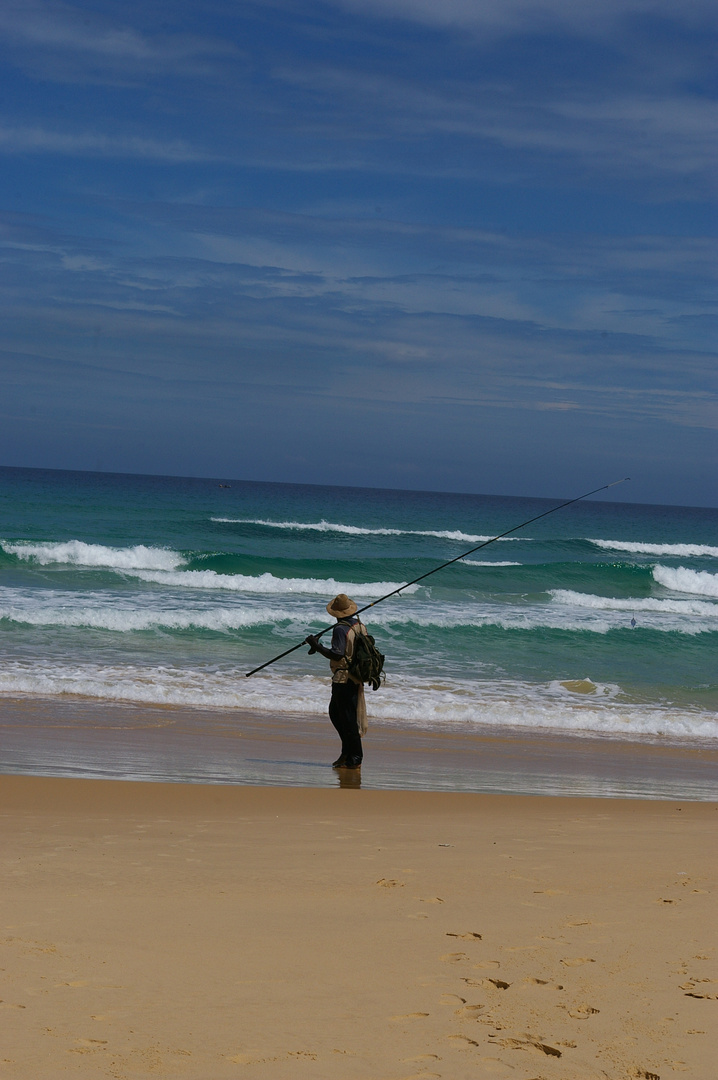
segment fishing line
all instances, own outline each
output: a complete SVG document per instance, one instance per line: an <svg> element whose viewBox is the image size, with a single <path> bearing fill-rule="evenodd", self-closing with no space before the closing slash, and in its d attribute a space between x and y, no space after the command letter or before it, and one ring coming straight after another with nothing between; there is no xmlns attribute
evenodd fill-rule
<svg viewBox="0 0 718 1080"><path fill-rule="evenodd" d="M627 477L620 480L607 484L592 490L578 497L568 500L505 531L483 542L395 589L378 599L357 610L354 614L359 615L392 597L402 593L405 589L422 581L428 577L503 538L508 536L533 523L568 506L583 500L596 493L614 487L631 479ZM304 646L306 641L301 642L246 673L245 677L249 677ZM334 627L334 623L312 636L319 638Z"/></svg>

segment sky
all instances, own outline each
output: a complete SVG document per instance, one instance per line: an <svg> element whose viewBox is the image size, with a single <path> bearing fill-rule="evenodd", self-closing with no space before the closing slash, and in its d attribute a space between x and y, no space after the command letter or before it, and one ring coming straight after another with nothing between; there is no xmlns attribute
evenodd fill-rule
<svg viewBox="0 0 718 1080"><path fill-rule="evenodd" d="M4 0L0 12L0 465L564 497L631 475L612 497L637 502L718 506L716 207L718 5L709 0L506 0L163 0L86 0L82 3Z"/></svg>

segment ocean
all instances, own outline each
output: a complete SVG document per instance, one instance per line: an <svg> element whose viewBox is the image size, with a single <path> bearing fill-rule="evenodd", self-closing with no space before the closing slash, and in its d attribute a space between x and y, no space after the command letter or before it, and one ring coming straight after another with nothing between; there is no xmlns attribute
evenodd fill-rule
<svg viewBox="0 0 718 1080"><path fill-rule="evenodd" d="M563 492L555 500L202 479L0 468L0 696L7 700L213 710L227 727L238 710L294 721L325 714L328 695L327 662L300 649L248 679L245 673L330 623L324 605L342 591L362 606L462 552L575 495ZM594 499L572 505L456 563L363 616L386 658L386 685L367 695L369 718L400 733L537 732L718 747L718 509L616 503Z"/></svg>

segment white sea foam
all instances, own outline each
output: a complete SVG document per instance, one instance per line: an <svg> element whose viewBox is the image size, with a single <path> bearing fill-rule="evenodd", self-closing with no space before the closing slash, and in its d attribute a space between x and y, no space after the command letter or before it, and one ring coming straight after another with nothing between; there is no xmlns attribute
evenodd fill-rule
<svg viewBox="0 0 718 1080"><path fill-rule="evenodd" d="M589 539L589 542L603 549L628 552L629 553L662 556L691 557L718 557L718 547L699 544L676 544L632 542L596 539Z"/></svg>
<svg viewBox="0 0 718 1080"><path fill-rule="evenodd" d="M131 572L131 576L145 581L175 587L210 590L224 590L249 594L272 595L292 595L299 594L329 596L344 592L354 598L374 599L400 588L402 582L387 582L351 583L338 581L332 578L323 579L303 578L281 578L268 573L255 576L219 574L212 570L194 571L157 572L140 570ZM408 594L416 591L419 586L407 586L404 591Z"/></svg>
<svg viewBox="0 0 718 1080"><path fill-rule="evenodd" d="M571 732L596 732L624 736L639 735L718 738L718 718L714 713L670 706L662 707L631 703L622 698L619 688L597 686L593 695L573 693L561 683L533 684L518 682L472 682L457 680L435 680L392 675L378 694L368 697L370 720L429 729L490 725L501 728L559 729ZM247 681L242 667L223 670L161 666L74 664L55 662L33 663L7 660L0 663L0 695L23 694L53 696L71 695L110 701L209 707L219 709L245 709L269 714L286 713L320 716L326 713L328 692L327 679L317 676L258 675Z"/></svg>
<svg viewBox="0 0 718 1080"><path fill-rule="evenodd" d="M658 565L653 568L652 574L655 580L660 584L672 591L688 594L709 596L718 598L718 575L704 571L695 571L684 567L672 568Z"/></svg>
<svg viewBox="0 0 718 1080"><path fill-rule="evenodd" d="M125 633L140 631L195 631L237 632L254 627L274 627L283 634L299 636L326 618L311 595L274 594L281 603L270 604L260 596L228 594L206 599L172 591L109 595L105 592L0 588L0 620L37 627L74 627ZM627 625L627 612L641 613L641 627L694 635L718 630L718 604L697 600L651 599L621 600L555 589L552 603L505 605L487 601L444 606L411 595L371 610L370 624L403 633L408 625L414 629L471 630L494 626L507 630L531 631L541 629L590 632L604 634Z"/></svg>
<svg viewBox="0 0 718 1080"><path fill-rule="evenodd" d="M478 560L465 559L461 561L465 564L463 565L482 567L502 567L517 566L524 565L519 562L509 561L500 561Z"/></svg>
<svg viewBox="0 0 718 1080"><path fill-rule="evenodd" d="M212 517L212 521L217 523L240 524L248 524L294 531L309 531L329 533L338 533L355 536L423 536L465 542L481 543L494 539L489 535L474 535L455 530L405 530L390 528L369 528L323 521L310 523L291 521L276 521L261 519L248 519L216 518ZM526 540L531 538L521 537L506 537L501 540Z"/></svg>
<svg viewBox="0 0 718 1080"><path fill-rule="evenodd" d="M617 598L581 593L570 590L550 590L550 594L557 603L575 608L586 608L594 611L611 612L640 612L664 615L679 615L691 618L697 616L718 622L718 605L698 600L684 600L662 599L648 597L636 598ZM682 627L685 632L694 632L689 624Z"/></svg>
<svg viewBox="0 0 718 1080"><path fill-rule="evenodd" d="M116 548L74 540L62 542L36 542L24 541L16 542L0 541L0 546L8 553L15 555L22 560L31 561L40 565L65 564L86 567L106 568L122 570L135 570L139 569L171 571L182 565L185 561L181 555L168 549L138 545L128 548Z"/></svg>
<svg viewBox="0 0 718 1080"><path fill-rule="evenodd" d="M186 601L153 602L153 598L146 594L139 597L111 597L103 593L44 590L40 592L16 589L0 589L0 620L34 626L90 628L124 633L133 631L202 629L222 632L257 626L286 624L290 618L285 608L242 604L220 605L197 604Z"/></svg>

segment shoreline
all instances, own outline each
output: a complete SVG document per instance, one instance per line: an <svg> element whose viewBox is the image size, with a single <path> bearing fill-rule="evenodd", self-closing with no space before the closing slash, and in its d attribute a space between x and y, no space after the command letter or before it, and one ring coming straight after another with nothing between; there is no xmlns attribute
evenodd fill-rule
<svg viewBox="0 0 718 1080"><path fill-rule="evenodd" d="M140 706L83 699L58 699L0 698L0 772L7 774L81 777L206 784L335 787L341 783L371 789L401 789L543 795L588 796L702 801L718 799L718 747L709 740L684 741L643 736L632 740L582 732L574 734L522 728L502 729L456 726L442 730L386 724L371 720L365 743L365 763L360 776L333 771L329 765L339 744L327 717L298 714L269 715L244 711L171 706Z"/></svg>
<svg viewBox="0 0 718 1080"><path fill-rule="evenodd" d="M713 1078L718 987L714 845L718 804L408 791L355 791L0 776L5 935L0 944L4 973L4 1075L13 1080L70 1072L80 1080L124 1080L161 1074L184 1080L222 1080L245 1075L263 1080L464 1080L478 1076L510 1080L625 1080L627 1076Z"/></svg>

